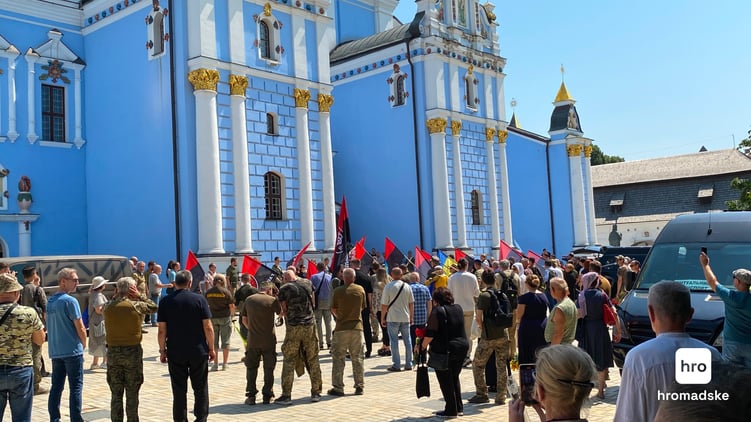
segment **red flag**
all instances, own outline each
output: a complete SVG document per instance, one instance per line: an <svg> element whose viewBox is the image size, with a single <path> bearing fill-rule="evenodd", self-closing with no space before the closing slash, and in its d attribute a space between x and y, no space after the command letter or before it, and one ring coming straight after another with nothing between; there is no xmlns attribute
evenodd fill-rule
<svg viewBox="0 0 751 422"><path fill-rule="evenodd" d="M502 240L500 240L499 247L500 250L499 255L499 260L501 260L506 259L509 254L512 250L512 247Z"/></svg>
<svg viewBox="0 0 751 422"><path fill-rule="evenodd" d="M387 264L390 269L394 268L401 264L404 259L404 255L387 236L385 239L385 257Z"/></svg>
<svg viewBox="0 0 751 422"><path fill-rule="evenodd" d="M362 237L361 240L356 243L354 250L355 250L354 257L361 260L363 256L363 255L368 253L364 246L365 237Z"/></svg>
<svg viewBox="0 0 751 422"><path fill-rule="evenodd" d="M310 279L310 277L318 272L317 268L316 263L309 259L307 259L308 267L306 277L308 279Z"/></svg>
<svg viewBox="0 0 751 422"><path fill-rule="evenodd" d="M457 248L456 250L455 248L455 259L457 262L461 259L463 258L468 259L467 256L464 252Z"/></svg>
<svg viewBox="0 0 751 422"><path fill-rule="evenodd" d="M534 258L535 262L535 266L542 272L544 269L544 264L545 260L538 254L531 250L527 250L527 256L530 258Z"/></svg>
<svg viewBox="0 0 751 422"><path fill-rule="evenodd" d="M287 262L287 267L288 267L292 266L297 267L298 263L307 249L309 248L310 244L310 242L308 242L294 257Z"/></svg>
<svg viewBox="0 0 751 422"><path fill-rule="evenodd" d="M349 226L348 215L346 205L346 198L343 196L340 211L337 226L337 233L336 242L334 250L334 254L331 260L330 272L335 275L341 265L348 266L348 255L346 249L347 242L349 241Z"/></svg>
<svg viewBox="0 0 751 422"><path fill-rule="evenodd" d="M430 254L424 251L417 247L415 247L415 269L420 275L423 282L427 279L427 276L431 268L431 258Z"/></svg>
<svg viewBox="0 0 751 422"><path fill-rule="evenodd" d="M188 255L185 262L185 269L191 273L192 277L191 291L201 293L200 286L201 283L205 277L205 272L198 261L196 257L190 249Z"/></svg>
<svg viewBox="0 0 751 422"><path fill-rule="evenodd" d="M248 255L244 255L241 272L252 275L251 284L256 284L252 287L259 287L260 283L273 280L274 276L274 272L267 266Z"/></svg>

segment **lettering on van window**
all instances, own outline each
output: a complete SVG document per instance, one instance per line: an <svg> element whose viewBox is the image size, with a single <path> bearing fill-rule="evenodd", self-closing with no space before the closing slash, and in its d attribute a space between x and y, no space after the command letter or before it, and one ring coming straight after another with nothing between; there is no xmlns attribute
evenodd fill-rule
<svg viewBox="0 0 751 422"><path fill-rule="evenodd" d="M680 283L687 287L688 289L693 290L711 290L706 280L701 279L687 279L683 280L674 280Z"/></svg>

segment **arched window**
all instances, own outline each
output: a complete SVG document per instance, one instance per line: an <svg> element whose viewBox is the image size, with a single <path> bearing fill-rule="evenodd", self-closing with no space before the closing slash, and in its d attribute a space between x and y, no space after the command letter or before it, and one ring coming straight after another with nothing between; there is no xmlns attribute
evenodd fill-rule
<svg viewBox="0 0 751 422"><path fill-rule="evenodd" d="M271 44L271 40L269 27L267 22L262 19L259 23L259 46L261 58L268 59L272 59L271 54L272 49Z"/></svg>
<svg viewBox="0 0 751 422"><path fill-rule="evenodd" d="M466 94L465 98L466 102L466 106L469 108L474 108L474 104L472 92L472 83L468 77L466 80L465 78L465 90Z"/></svg>
<svg viewBox="0 0 751 422"><path fill-rule="evenodd" d="M483 220L482 211L482 197L480 192L476 189L471 192L471 201L472 223L474 225L482 225L482 218Z"/></svg>
<svg viewBox="0 0 751 422"><path fill-rule="evenodd" d="M405 79L404 75L399 75L396 79L396 93L395 106L404 105L406 99L405 92L406 94L405 87Z"/></svg>
<svg viewBox="0 0 751 422"><path fill-rule="evenodd" d="M278 133L276 116L272 113L266 113L266 118L267 134L273 135L277 135Z"/></svg>
<svg viewBox="0 0 751 422"><path fill-rule="evenodd" d="M278 174L273 172L267 172L264 176L265 204L266 220L282 220L284 212L283 201L283 194L284 190L282 177Z"/></svg>
<svg viewBox="0 0 751 422"><path fill-rule="evenodd" d="M478 81L473 72L473 67L474 66L470 65L464 78L465 82L465 101L466 107L472 111L477 111L478 105L480 101L478 97L478 88L477 90Z"/></svg>
<svg viewBox="0 0 751 422"><path fill-rule="evenodd" d="M164 15L160 12L156 12L154 15L154 20L152 29L153 33L153 48L152 55L155 56L162 54L164 51Z"/></svg>

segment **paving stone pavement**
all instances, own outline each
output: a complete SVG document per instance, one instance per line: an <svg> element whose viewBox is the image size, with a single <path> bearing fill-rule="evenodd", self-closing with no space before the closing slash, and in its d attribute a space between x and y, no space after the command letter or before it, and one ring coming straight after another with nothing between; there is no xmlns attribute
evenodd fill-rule
<svg viewBox="0 0 751 422"><path fill-rule="evenodd" d="M326 396L326 392L331 386L331 356L327 350L321 350L320 358L323 380L323 399L317 403L310 403L310 383L307 374L295 379L292 395L293 405L289 406L258 404L254 406L244 405L245 367L240 361L243 355L239 336L234 332L227 371L209 372L210 410L209 421L236 421L263 418L269 421L290 421L295 419L309 421L434 421L443 420L431 414L444 408L437 380L430 370L431 397L418 399L415 395L415 372L386 372L391 363L391 357L372 357L365 360L365 394L355 397L350 360L345 364L345 397ZM140 421L163 422L171 420L172 397L167 365L158 361L157 329L148 327L149 334L144 334L144 373L145 381L140 394ZM106 369L88 370L93 358L86 353L84 365L83 416L87 422L109 421L110 393L106 380ZM588 412L583 415L591 422L611 422L613 418L620 379L617 369L611 367L605 401L593 396ZM458 419L464 421L483 420L506 421L508 417L508 405L495 405L491 403L480 405L465 404L465 416ZM32 421L48 421L47 394L34 397ZM460 375L464 400L475 394L471 369L464 369ZM275 372L276 381L274 390L278 397L281 392L280 380L282 360L280 352ZM67 386L61 401L61 411L64 421L69 417L67 401ZM279 352L284 334L284 327L278 327L277 334ZM529 421L536 421L535 411L528 409ZM49 388L50 378L44 378L41 386ZM189 392L188 408L192 410L193 400ZM44 347L47 368L52 368ZM259 390L261 385L261 369L258 384ZM374 346L374 353L380 345Z"/></svg>

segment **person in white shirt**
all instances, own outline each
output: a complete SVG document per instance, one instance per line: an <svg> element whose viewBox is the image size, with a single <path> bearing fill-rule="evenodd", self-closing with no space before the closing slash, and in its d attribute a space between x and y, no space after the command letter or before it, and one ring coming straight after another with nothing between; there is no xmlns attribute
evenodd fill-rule
<svg viewBox="0 0 751 422"><path fill-rule="evenodd" d="M398 335L401 334L405 349L405 370L412 370L412 347L410 335L410 326L414 318L414 299L412 291L408 284L401 280L403 274L399 266L391 269L391 276L393 280L384 287L381 299L381 326L387 330L390 340L390 344L392 351L392 366L386 369L391 372L401 371L401 365L398 341Z"/></svg>
<svg viewBox="0 0 751 422"><path fill-rule="evenodd" d="M710 350L713 361L718 361L722 358L716 349L688 335L685 328L694 311L691 305L690 291L683 284L673 281L661 281L650 287L648 297L648 312L652 328L658 336L635 347L628 353L624 364L614 420L616 422L653 421L660 403L658 393L667 393L675 381L675 351L681 348L706 348Z"/></svg>
<svg viewBox="0 0 751 422"><path fill-rule="evenodd" d="M469 344L469 348L463 366L467 366L471 364L472 342L470 336L472 322L475 317L475 304L480 293L478 281L475 275L467 271L468 265L466 258L461 258L457 263L459 271L450 276L448 282L448 287L451 291L454 297L455 304L460 305L463 310L464 316L465 335Z"/></svg>

